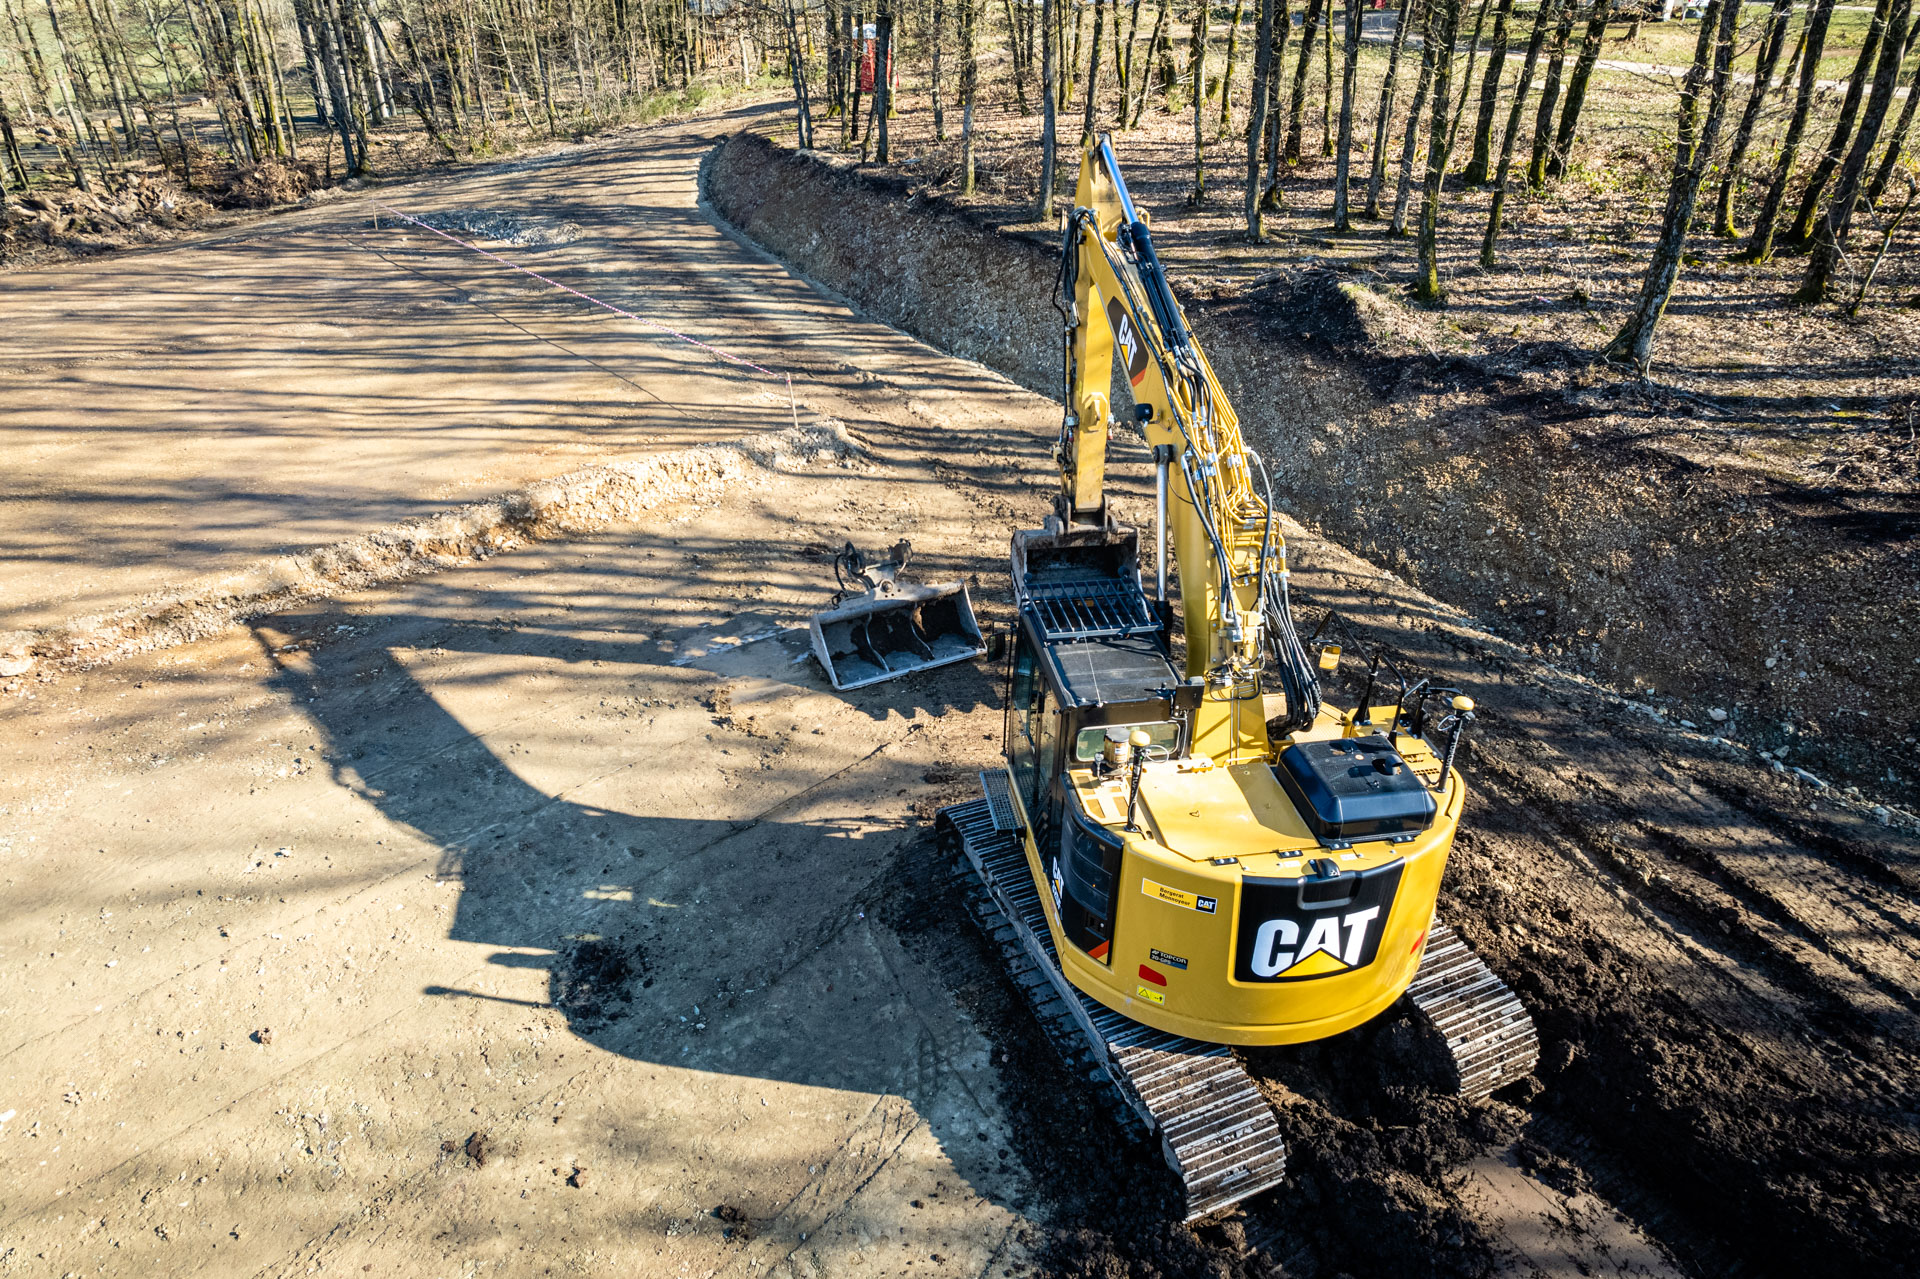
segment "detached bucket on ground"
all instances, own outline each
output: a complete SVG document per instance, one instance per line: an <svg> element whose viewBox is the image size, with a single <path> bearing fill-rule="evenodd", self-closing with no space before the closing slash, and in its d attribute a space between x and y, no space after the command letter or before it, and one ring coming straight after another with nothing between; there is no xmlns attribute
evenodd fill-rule
<svg viewBox="0 0 1920 1279"><path fill-rule="evenodd" d="M895 547L889 560L870 567L850 542L836 557L835 568L844 587L852 579L869 589L845 598L810 619L810 639L813 652L836 690L849 690L903 676L911 672L971 659L984 654L986 647L964 583L920 584L896 580L911 552L905 541Z"/></svg>
<svg viewBox="0 0 1920 1279"><path fill-rule="evenodd" d="M970 659L984 654L985 645L964 583L958 581L939 585L897 584L889 596L867 592L813 617L810 627L812 649L836 690L852 689L902 676L910 672Z"/></svg>

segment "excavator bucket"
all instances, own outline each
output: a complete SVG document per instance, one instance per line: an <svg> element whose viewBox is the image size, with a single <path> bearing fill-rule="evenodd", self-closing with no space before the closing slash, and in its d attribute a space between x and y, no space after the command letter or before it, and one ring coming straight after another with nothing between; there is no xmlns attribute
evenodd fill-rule
<svg viewBox="0 0 1920 1279"><path fill-rule="evenodd" d="M863 592L839 597L834 607L813 616L809 630L812 650L836 690L850 690L896 678L908 673L974 658L985 653L985 644L964 583L921 584L897 581L897 573L904 567L911 548L904 541L895 546L891 559L869 566L850 542L836 557L835 566L843 587L858 583L868 586Z"/></svg>

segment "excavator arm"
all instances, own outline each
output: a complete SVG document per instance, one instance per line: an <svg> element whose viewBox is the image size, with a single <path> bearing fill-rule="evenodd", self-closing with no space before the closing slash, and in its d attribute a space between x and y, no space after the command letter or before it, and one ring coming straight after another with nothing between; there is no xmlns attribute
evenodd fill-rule
<svg viewBox="0 0 1920 1279"><path fill-rule="evenodd" d="M1195 715L1194 747L1228 763L1271 756L1265 684L1284 695L1285 705L1272 727L1288 733L1312 724L1320 706L1317 677L1291 625L1284 541L1275 523L1265 467L1241 436L1237 415L1173 297L1144 217L1131 200L1105 134L1084 152L1074 207L1066 220L1057 306L1065 318L1064 366L1066 415L1056 453L1062 484L1056 511L1065 528L1108 525L1104 485L1109 431L1116 423L1112 402L1114 349L1131 387L1135 417L1156 460L1160 590L1164 600L1167 542L1177 563L1187 676L1205 688Z"/></svg>

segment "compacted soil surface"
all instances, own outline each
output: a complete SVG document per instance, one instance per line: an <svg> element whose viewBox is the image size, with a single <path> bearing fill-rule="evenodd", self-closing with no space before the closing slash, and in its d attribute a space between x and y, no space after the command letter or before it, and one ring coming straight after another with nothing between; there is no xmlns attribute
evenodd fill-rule
<svg viewBox="0 0 1920 1279"><path fill-rule="evenodd" d="M1000 757L1002 674L984 659L843 695L812 664L801 627L830 597L832 551L911 538L922 578L966 581L988 626L1007 623L1005 537L1044 514L1057 404L853 313L720 228L696 203L713 127L672 126L380 196L392 210L459 217L463 238L759 367L752 372L577 300L366 205L310 210L252 234L7 280L41 346L0 433L33 449L95 402L127 427L10 487L13 552L58 570L8 578L20 645L0 709L0 870L8 902L0 992L0 1274L1348 1275L1901 1273L1920 1222L1917 835L1833 790L1790 786L1752 748L1688 727L1486 628L1306 526L1287 525L1304 620L1473 692L1482 709L1464 765L1473 793L1441 912L1517 991L1541 1028L1540 1070L1485 1104L1465 1105L1434 1087L1430 1045L1397 1013L1333 1042L1245 1054L1290 1139L1290 1180L1213 1223L1180 1226L1173 1177L1092 1082L1065 1068L967 912L959 869L935 848L931 819ZM256 398L172 432L140 413L139 382L164 376L183 315L206 327L184 415ZM64 306L145 306L169 269L174 319L95 334L58 327ZM1151 482L1137 439L1114 448L1119 513L1147 517ZM248 330L269 372L249 391L225 340ZM43 536L85 505L112 535ZM189 278L245 269L248 284L187 293ZM280 449L250 443L244 420L270 411ZM119 620L90 648L82 614ZM362 417L372 391L407 411ZM511 242L536 214L545 243Z"/></svg>

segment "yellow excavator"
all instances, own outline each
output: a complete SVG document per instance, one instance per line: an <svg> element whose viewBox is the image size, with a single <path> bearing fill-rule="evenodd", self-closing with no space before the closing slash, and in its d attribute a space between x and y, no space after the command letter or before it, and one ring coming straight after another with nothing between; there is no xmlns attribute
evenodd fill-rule
<svg viewBox="0 0 1920 1279"><path fill-rule="evenodd" d="M1340 648L1301 641L1292 616L1285 551L1265 470L1167 283L1143 212L1134 206L1105 135L1087 145L1062 247L1057 305L1064 318L1065 421L1054 452L1062 484L1045 527L1012 535L1011 572L1017 619L1009 656L1004 769L982 774L983 799L943 811L940 827L979 874L979 906L1066 1052L1090 1055L1162 1144L1186 1188L1189 1220L1204 1216L1281 1180L1285 1145L1268 1105L1228 1047L1300 1043L1339 1034L1377 1017L1405 995L1450 1051L1460 1091L1482 1096L1530 1071L1538 1054L1532 1023L1512 993L1434 916L1443 870L1467 797L1454 761L1474 706L1459 690L1403 680L1384 698L1376 659L1357 705L1343 711L1322 701L1319 673L1338 669ZM1116 360L1155 467L1154 590L1143 583L1140 532L1115 520L1103 488L1110 434L1116 427ZM1178 587L1178 616L1168 595L1170 549Z"/></svg>

